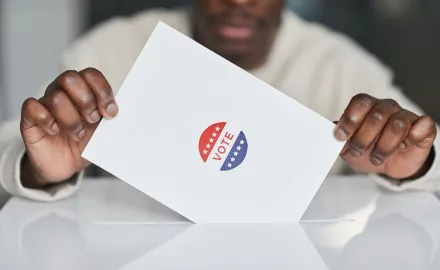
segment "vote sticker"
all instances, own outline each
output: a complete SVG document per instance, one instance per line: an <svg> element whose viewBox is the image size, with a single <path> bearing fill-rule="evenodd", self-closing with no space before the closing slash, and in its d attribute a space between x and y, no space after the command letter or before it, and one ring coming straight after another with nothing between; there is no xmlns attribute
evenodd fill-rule
<svg viewBox="0 0 440 270"><path fill-rule="evenodd" d="M248 148L248 145L246 137L243 131L236 132L228 129L228 126L226 122L219 122L212 125L205 129L199 140L199 152L203 162L208 163L217 164L221 171L228 171L236 168L243 162L246 156Z"/></svg>

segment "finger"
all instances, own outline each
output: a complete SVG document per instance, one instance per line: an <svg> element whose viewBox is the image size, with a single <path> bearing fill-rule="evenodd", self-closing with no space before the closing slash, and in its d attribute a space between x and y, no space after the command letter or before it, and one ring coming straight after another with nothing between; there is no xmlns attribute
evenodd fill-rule
<svg viewBox="0 0 440 270"><path fill-rule="evenodd" d="M36 126L40 127L45 132L48 134L53 135L57 134L60 130L60 129L54 118L48 109L43 106L40 102L33 98L29 98L22 104L21 123L21 131L23 132Z"/></svg>
<svg viewBox="0 0 440 270"><path fill-rule="evenodd" d="M98 110L98 106L93 92L87 83L79 73L75 71L66 71L59 76L55 81L52 87L56 86L59 89L63 89L74 105L85 120L90 123L93 124L97 122L101 119L101 115Z"/></svg>
<svg viewBox="0 0 440 270"><path fill-rule="evenodd" d="M344 154L348 151L349 147L348 148L349 144L348 142L344 144L343 148L340 153L341 156L346 155ZM333 121L333 122L336 126L338 123L338 121Z"/></svg>
<svg viewBox="0 0 440 270"><path fill-rule="evenodd" d="M76 108L73 104L70 99L64 91L59 89L53 91L43 98L43 102L52 114L57 122L61 128L66 130L69 136L75 141L79 141L85 137L86 133L82 119L79 113Z"/></svg>
<svg viewBox="0 0 440 270"><path fill-rule="evenodd" d="M387 158L396 150L407 136L412 125L416 121L418 117L414 114L405 110L401 110L400 112L390 117L387 123L373 149L370 155L370 160L373 165L379 166L386 162Z"/></svg>
<svg viewBox="0 0 440 270"><path fill-rule="evenodd" d="M112 89L110 85L102 73L96 69L92 68L88 68L81 71L80 72L81 75L85 80L93 91L97 101L99 111L104 117L108 118L112 118L116 116L118 112L118 108Z"/></svg>
<svg viewBox="0 0 440 270"><path fill-rule="evenodd" d="M350 139L360 126L369 112L376 104L376 99L368 95L364 94L360 94L353 97L340 119L335 129L335 136L338 140L343 141Z"/></svg>
<svg viewBox="0 0 440 270"><path fill-rule="evenodd" d="M408 134L407 139L410 143L416 145L421 148L431 148L437 135L437 131L436 127L435 122L430 116L424 115L417 120L413 125L410 130Z"/></svg>
<svg viewBox="0 0 440 270"><path fill-rule="evenodd" d="M400 111L400 106L393 100L381 100L369 111L360 127L359 128L349 141L349 151L352 156L357 157L363 155L373 144L377 140L388 121L390 117Z"/></svg>

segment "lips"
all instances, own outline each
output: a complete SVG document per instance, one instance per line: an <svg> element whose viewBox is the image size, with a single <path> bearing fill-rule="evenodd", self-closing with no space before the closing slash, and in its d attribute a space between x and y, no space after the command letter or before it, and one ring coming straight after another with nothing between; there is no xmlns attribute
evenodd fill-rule
<svg viewBox="0 0 440 270"><path fill-rule="evenodd" d="M224 25L219 27L219 34L223 37L229 39L245 39L249 38L253 35L253 31L250 27L242 26Z"/></svg>

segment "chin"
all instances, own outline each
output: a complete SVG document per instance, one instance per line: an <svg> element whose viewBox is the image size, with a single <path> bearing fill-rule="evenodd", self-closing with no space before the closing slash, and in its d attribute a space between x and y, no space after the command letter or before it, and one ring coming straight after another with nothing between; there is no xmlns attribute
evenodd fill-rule
<svg viewBox="0 0 440 270"><path fill-rule="evenodd" d="M215 51L220 55L225 58L233 62L241 59L247 57L252 50L247 44L227 44L229 45L221 46L217 47Z"/></svg>

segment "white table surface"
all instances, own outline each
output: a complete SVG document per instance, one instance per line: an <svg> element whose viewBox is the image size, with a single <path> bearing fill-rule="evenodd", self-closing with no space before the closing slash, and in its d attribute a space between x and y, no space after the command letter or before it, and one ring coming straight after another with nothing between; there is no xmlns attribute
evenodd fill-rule
<svg viewBox="0 0 440 270"><path fill-rule="evenodd" d="M66 200L52 204L32 202L16 198L11 199L0 212L0 269L127 269L241 269L275 269L340 269L409 270L440 269L440 201L430 193L409 193L395 194L384 191L373 184L371 179L363 177L328 178L304 216L301 225L290 224L192 225L175 213L119 180L87 180L76 195Z"/></svg>

